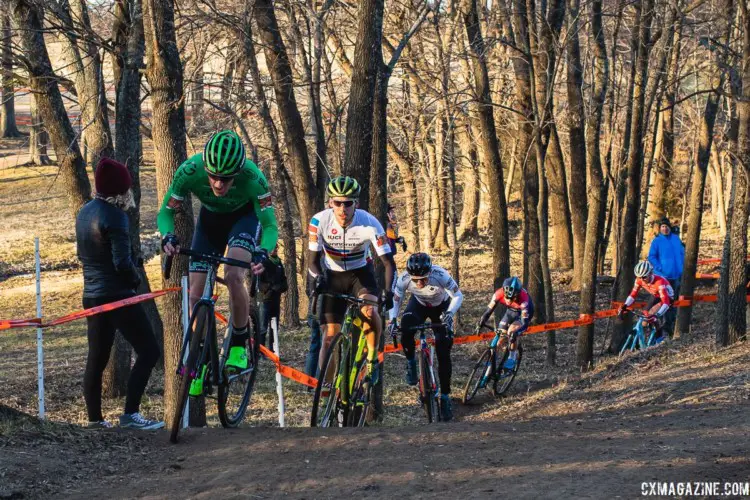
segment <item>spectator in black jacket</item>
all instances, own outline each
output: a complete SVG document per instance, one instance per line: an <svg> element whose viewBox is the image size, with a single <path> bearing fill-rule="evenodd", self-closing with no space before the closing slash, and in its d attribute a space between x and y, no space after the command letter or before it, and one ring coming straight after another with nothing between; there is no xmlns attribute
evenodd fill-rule
<svg viewBox="0 0 750 500"><path fill-rule="evenodd" d="M84 280L83 308L90 308L134 296L140 280L131 252L128 217L125 211L135 207L131 187L132 181L126 165L104 157L97 166L95 173L96 197L81 208L76 219L77 255L82 264ZM159 349L151 325L141 304L136 304L87 317L89 347L83 387L90 427L112 427L111 423L104 420L101 409L102 374L108 362L116 330L134 347L137 357L128 382L124 413L119 419L121 427L147 430L161 428L165 423L146 419L139 412L140 402L151 373L159 357Z"/></svg>
<svg viewBox="0 0 750 500"><path fill-rule="evenodd" d="M268 337L268 345L269 349L273 350L273 333L270 328L271 318L279 318L280 314L280 306L281 294L288 290L288 284L283 264L278 256L278 248L275 247L268 259L268 265L264 271L260 276L258 285L259 299L261 301L260 314L261 329L260 336L260 340L262 344L266 345L266 337Z"/></svg>

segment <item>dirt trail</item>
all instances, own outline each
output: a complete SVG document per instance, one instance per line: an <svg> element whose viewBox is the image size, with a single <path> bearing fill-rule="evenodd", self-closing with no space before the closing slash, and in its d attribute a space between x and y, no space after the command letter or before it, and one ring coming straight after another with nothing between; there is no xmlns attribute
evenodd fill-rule
<svg viewBox="0 0 750 500"><path fill-rule="evenodd" d="M707 341L700 345L670 345L607 364L577 380L499 401L484 398L481 405L457 408L458 422L446 424L358 429L260 428L188 430L178 445L169 445L166 432L140 433L48 429L17 433L7 444L0 440L0 496L90 498L340 498L354 495L369 498L417 497L482 498L493 496L547 498L632 498L639 497L644 481L750 481L750 347L747 343L718 351ZM12 488L3 490L2 482L10 479Z"/></svg>
<svg viewBox="0 0 750 500"><path fill-rule="evenodd" d="M747 453L750 443L750 412L746 405L729 408L696 406L678 408L652 406L638 411L571 415L560 418L540 418L522 422L460 423L430 427L348 430L275 429L209 430L191 431L180 445L168 446L165 433L159 437L158 460L148 460L144 471L131 462L130 472L91 482L89 487L65 492L69 498L168 498L177 496L196 498L224 498L233 497L340 498L355 495L383 498L402 497L486 498L490 496L519 497L639 497L643 481L747 481L750 462Z"/></svg>

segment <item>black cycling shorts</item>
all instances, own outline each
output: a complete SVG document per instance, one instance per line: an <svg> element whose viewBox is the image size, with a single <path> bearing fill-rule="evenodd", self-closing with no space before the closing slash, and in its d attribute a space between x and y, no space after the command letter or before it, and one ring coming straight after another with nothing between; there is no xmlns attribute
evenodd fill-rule
<svg viewBox="0 0 750 500"><path fill-rule="evenodd" d="M373 265L370 263L365 266L357 269L337 272L329 269L325 269L328 285L327 292L334 293L346 294L358 297L369 294L378 297L379 291ZM341 324L348 304L345 300L331 298L324 296L321 311L320 320L321 324Z"/></svg>
<svg viewBox="0 0 750 500"><path fill-rule="evenodd" d="M242 248L250 252L255 249L255 241L259 241L260 235L260 225L251 202L236 211L228 213L218 213L209 211L205 207L201 207L192 242L192 249L199 252L216 255L224 255L226 249L235 247ZM206 273L210 267L210 263L191 257L189 271L193 272Z"/></svg>

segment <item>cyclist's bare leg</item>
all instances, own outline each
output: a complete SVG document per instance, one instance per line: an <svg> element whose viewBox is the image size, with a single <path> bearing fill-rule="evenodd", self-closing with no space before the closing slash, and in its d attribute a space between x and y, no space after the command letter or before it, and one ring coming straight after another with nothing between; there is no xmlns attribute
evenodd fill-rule
<svg viewBox="0 0 750 500"><path fill-rule="evenodd" d="M189 272L189 303L190 311L192 312L194 305L199 301L202 296L207 276L206 273L200 272Z"/></svg>
<svg viewBox="0 0 750 500"><path fill-rule="evenodd" d="M249 296L248 291L245 285L245 277L248 271L245 268L233 266L225 266L224 273L224 277L229 293L230 310L233 324L232 326L239 329L244 328L247 324L249 316ZM252 254L243 248L236 247L232 247L228 249L226 256L229 258L251 263Z"/></svg>
<svg viewBox="0 0 750 500"><path fill-rule="evenodd" d="M509 326L508 331L510 345L509 348L510 351L515 351L517 347L517 343L516 339L517 337L516 333L521 327L520 323L514 322Z"/></svg>
<svg viewBox="0 0 750 500"><path fill-rule="evenodd" d="M382 323L380 315L378 311L378 307L373 305L365 305L361 308L361 312L364 318L362 332L366 336L368 351L368 359L374 359L377 355L378 340L382 332ZM377 302L377 297L367 294L359 297L368 300ZM374 357L369 353L375 353Z"/></svg>
<svg viewBox="0 0 750 500"><path fill-rule="evenodd" d="M318 367L318 371L321 370L324 359L332 340L341 330L341 324L328 323L320 326L324 335L322 345L319 354ZM334 375L333 368L337 365L337 361L335 358L329 366L329 373L325 373L324 380L331 381Z"/></svg>

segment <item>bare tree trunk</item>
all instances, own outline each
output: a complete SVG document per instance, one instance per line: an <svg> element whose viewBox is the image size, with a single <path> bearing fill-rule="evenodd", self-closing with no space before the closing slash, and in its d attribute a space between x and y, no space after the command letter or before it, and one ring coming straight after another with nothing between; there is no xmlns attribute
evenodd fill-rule
<svg viewBox="0 0 750 500"><path fill-rule="evenodd" d="M101 157L112 157L114 153L112 137L109 122L107 102L101 58L97 47L90 39L93 33L86 0L70 0L70 6L72 17L78 29L84 31L84 36L78 38L74 43L78 46L79 60L83 70L76 78L76 85L82 116L82 122L85 128L83 134L86 152L86 159L89 166L93 169Z"/></svg>
<svg viewBox="0 0 750 500"><path fill-rule="evenodd" d="M362 188L360 199L360 207L366 210L369 208L369 186L370 168L373 144L373 124L374 98L379 66L382 62L382 56L378 58L381 45L384 7L383 0L362 0L359 6L358 23L347 117L346 140L343 173L357 178Z"/></svg>
<svg viewBox="0 0 750 500"><path fill-rule="evenodd" d="M742 28L742 60L741 71L742 89L737 104L739 116L739 129L737 149L738 157L735 166L733 191L732 210L728 235L725 240L724 261L721 272L721 281L726 284L719 289L719 302L723 307L727 320L720 322L716 341L721 345L730 345L746 337L747 318L746 287L748 278L746 268L748 217L750 210L750 196L748 192L750 185L750 15L746 1L740 1L740 20Z"/></svg>
<svg viewBox="0 0 750 500"><path fill-rule="evenodd" d="M587 192L588 196L587 231L582 266L579 311L581 317L595 313L596 297L596 284L598 251L602 238L606 197L606 186L603 180L600 149L600 135L602 124L602 115L608 84L608 63L602 19L602 0L594 0L591 4L591 34L593 41L593 59L592 63L593 85L591 93L592 103L587 122L586 135L587 145L586 152L589 184ZM579 327L576 350L576 362L580 369L586 370L592 367L595 325L593 323Z"/></svg>
<svg viewBox="0 0 750 500"><path fill-rule="evenodd" d="M695 286L695 278L702 225L704 191L713 142L714 126L720 103L720 95L711 93L707 98L698 136L699 142L695 161L696 167L693 171L691 186L690 204L683 275L680 287L680 294L692 298ZM726 51L722 50L720 55L716 54L711 69L712 73L709 81L712 87L718 89L722 88L724 83L724 72L722 68L726 60ZM680 307L677 314L677 326L673 336L677 338L689 332L692 315L692 307ZM731 26L733 17L733 0L726 0L721 13L723 20L723 36L719 43L727 45L731 34Z"/></svg>
<svg viewBox="0 0 750 500"><path fill-rule="evenodd" d="M290 22L290 30L294 38L299 53L298 58L301 62L302 83L306 86L306 97L310 123L310 133L315 139L315 156L314 161L315 165L317 190L321 191L325 189L328 180L327 165L327 151L320 99L320 68L322 53L322 29L323 19L331 2L329 1L323 7L322 12L318 13L310 19L314 35L314 56L312 60L312 66L305 48L305 42L294 12L294 4L290 2L287 9Z"/></svg>
<svg viewBox="0 0 750 500"><path fill-rule="evenodd" d="M294 81L285 46L281 36L271 0L256 0L254 8L255 19L264 49L266 64L269 69L274 85L275 96L282 125L284 139L288 154L290 171L293 187L298 200L300 216L305 224L311 219L318 207L322 206L322 194L317 190L310 166L304 135L304 127L296 102L294 91Z"/></svg>
<svg viewBox="0 0 750 500"><path fill-rule="evenodd" d="M32 97L29 101L30 111L30 136L29 141L30 163L34 165L48 165L52 163L47 152L47 145L49 141L49 137L44 127L36 105L36 99Z"/></svg>
<svg viewBox="0 0 750 500"><path fill-rule="evenodd" d="M470 55L473 62L475 81L475 88L480 125L482 162L487 170L489 177L491 210L492 208L493 258L492 272L494 279L493 286L497 286L500 280L509 275L510 271L509 238L506 201L504 193L503 170L500 154L500 146L495 127L487 66L485 45L482 36L476 0L462 0L460 6L471 50Z"/></svg>
<svg viewBox="0 0 750 500"><path fill-rule="evenodd" d="M29 76L29 86L33 94L41 119L48 132L55 151L63 186L69 200L70 208L74 216L83 204L91 199L91 187L73 128L68 118L51 64L43 36L42 15L37 5L26 0L11 0L9 4L12 10L14 25L18 31L23 51L23 61Z"/></svg>
<svg viewBox="0 0 750 500"><path fill-rule="evenodd" d="M304 311L300 306L297 262L296 239L293 226L293 213L289 198L286 194L290 189L285 165L278 138L278 132L272 119L260 72L252 36L252 27L250 12L246 12L242 31L236 34L243 44L243 56L247 62L258 102L258 111L263 121L264 131L267 139L270 144L274 165L274 175L271 177L275 180L277 192L281 195L275 199L280 201L278 218L280 222L280 235L283 242L285 269L289 286L285 295L284 310L284 320L286 325L293 327L299 325L299 317L304 315ZM299 205L299 197L294 197L298 204L297 208L298 214L304 214ZM304 224L310 219L303 219Z"/></svg>
<svg viewBox="0 0 750 500"><path fill-rule="evenodd" d="M179 165L187 158L185 127L182 67L177 49L174 18L174 0L145 0L143 4L146 57L147 64L145 74L151 90L152 114L152 131L157 179L157 198L163 200ZM166 422L170 424L177 409L178 386L175 374L182 341L181 296L169 294L162 299L162 317L164 324L164 351L165 369L164 394ZM194 224L191 200L188 196L176 214L175 223L175 233L182 242L191 242ZM163 280L163 288L178 286L182 275L187 274L187 259L176 258L170 280Z"/></svg>
<svg viewBox="0 0 750 500"><path fill-rule="evenodd" d="M727 219L724 186L721 165L719 158L720 154L716 147L713 150L712 161L708 172L711 174L712 189L716 196L716 202L713 209L717 224L720 230L721 237L725 237L727 232Z"/></svg>
<svg viewBox="0 0 750 500"><path fill-rule="evenodd" d="M2 105L0 108L0 137L7 138L22 136L16 125L15 108L15 99L13 69L12 34L10 24L10 16L5 12L6 8L0 9L2 20Z"/></svg>
<svg viewBox="0 0 750 500"><path fill-rule="evenodd" d="M568 191L564 160L556 127L553 127L550 131L549 143L545 157L545 163L546 169L545 178L548 185L548 194L544 199L548 198L550 209L550 224L554 238L553 266L562 269L570 269L574 267L574 242L572 228L572 215L569 203Z"/></svg>
<svg viewBox="0 0 750 500"><path fill-rule="evenodd" d="M477 164L477 155L476 148L471 140L468 119L465 124L457 129L457 136L459 147L461 152L462 172L463 196L462 210L458 232L458 240L463 241L469 238L478 236L478 223L479 207L480 185Z"/></svg>
<svg viewBox="0 0 750 500"><path fill-rule="evenodd" d="M568 110L570 174L569 184L574 253L573 266L573 277L572 288L580 288L586 235L586 225L588 217L586 174L586 141L584 128L585 118L582 89L583 81L583 66L581 60L579 38L578 32L579 28L578 19L580 15L580 0L568 0L568 6L567 25L569 42L566 48L567 58L567 93L569 106Z"/></svg>
<svg viewBox="0 0 750 500"><path fill-rule="evenodd" d="M635 76L633 80L632 121L630 142L627 165L627 194L624 209L624 216L622 220L620 248L619 252L616 295L617 300L624 301L631 289L633 271L636 261L636 240L641 192L640 188L642 175L645 97L648 75L648 66L651 36L651 23L654 12L654 0L639 0L635 2L637 25L634 31L634 46L636 57L634 64L636 68ZM615 324L611 341L611 350L618 351L626 336L627 322L618 319Z"/></svg>
<svg viewBox="0 0 750 500"><path fill-rule="evenodd" d="M407 212L406 225L406 229L410 237L414 251L418 251L420 244L419 209L416 183L412 165L406 155L396 145L391 138L388 138L388 150L391 159L396 165L402 178L404 191L405 203Z"/></svg>

